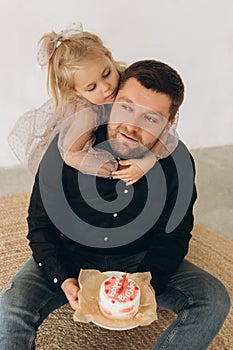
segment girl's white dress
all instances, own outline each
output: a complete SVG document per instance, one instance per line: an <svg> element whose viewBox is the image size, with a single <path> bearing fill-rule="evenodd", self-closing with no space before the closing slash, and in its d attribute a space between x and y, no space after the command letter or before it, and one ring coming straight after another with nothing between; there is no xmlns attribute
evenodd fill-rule
<svg viewBox="0 0 233 350"><path fill-rule="evenodd" d="M76 117L79 116L78 121L80 129L78 128L74 134L77 139L80 135L79 131L81 128L82 121L81 117L85 118L85 114L81 115L84 109L90 109L91 105L79 98L74 103L70 104L66 108L65 112L60 109L56 109L55 105L52 99L51 99L44 103L41 107L34 109L28 111L18 119L8 137L8 141L11 148L19 160L21 164L27 167L34 176L37 171L39 164L47 148L54 137L58 133L60 133L59 140L59 148L62 156L66 151L63 146L63 139L65 136L65 132ZM103 162L113 160L113 156L106 151L98 150L94 151L91 147L94 141L94 136L85 146L84 151L88 150L92 152L92 156L100 157ZM92 126L97 127L102 121L105 116L98 115L93 113L93 118ZM86 169L82 168L82 172L91 173L92 168L94 172L95 164L92 162L91 166ZM109 171L117 170L117 162L113 161ZM78 109L81 112L77 112Z"/></svg>

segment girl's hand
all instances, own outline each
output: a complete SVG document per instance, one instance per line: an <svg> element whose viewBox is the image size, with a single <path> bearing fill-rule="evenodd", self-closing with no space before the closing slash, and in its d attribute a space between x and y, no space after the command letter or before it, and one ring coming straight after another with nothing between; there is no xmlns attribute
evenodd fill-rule
<svg viewBox="0 0 233 350"><path fill-rule="evenodd" d="M107 178L112 178L112 175L113 169L116 169L116 161L114 160L109 160L107 163L106 161L103 165L100 161L100 165L97 172L94 173L95 176ZM95 162L93 164L97 163L95 159L94 160ZM82 169L81 170L82 172ZM90 175L90 172L89 173Z"/></svg>
<svg viewBox="0 0 233 350"><path fill-rule="evenodd" d="M147 152L142 158L138 158L126 160L120 160L119 162L120 168L116 171L112 172L112 178L115 179L119 179L125 182L127 187L128 186L133 184L136 182L142 177L153 167L157 160L157 159L156 155L152 152Z"/></svg>
<svg viewBox="0 0 233 350"><path fill-rule="evenodd" d="M119 163L120 167L119 170L112 172L112 178L115 179L119 179L125 182L127 187L128 186L131 185L138 181L143 175L144 177L144 172L142 168L133 160L129 159L131 160L120 160Z"/></svg>
<svg viewBox="0 0 233 350"><path fill-rule="evenodd" d="M77 152L68 152L64 158L63 158L66 164L76 169L85 174L87 174L107 178L112 178L112 172L118 168L118 162L111 156L109 152L99 149L90 149L90 150Z"/></svg>

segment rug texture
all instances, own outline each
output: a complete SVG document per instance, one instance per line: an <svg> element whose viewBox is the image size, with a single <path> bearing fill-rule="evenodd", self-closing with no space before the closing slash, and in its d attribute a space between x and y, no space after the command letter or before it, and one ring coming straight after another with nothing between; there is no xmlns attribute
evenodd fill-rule
<svg viewBox="0 0 233 350"><path fill-rule="evenodd" d="M101 328L93 324L88 324L74 323L73 318L73 311L67 304L51 314L44 322L39 329L37 337L37 350L87 350L91 349L106 350L117 350L121 349L128 350L147 350L151 349L153 344L160 335L168 326L175 317L175 315L165 310L158 310L158 320L149 326L145 327L140 327L126 331L112 331ZM27 228L26 220L29 197L28 193L20 195L13 195L1 197L0 208L1 217L0 232L0 289L2 289L6 282L15 274L18 269L27 259L31 254L26 238ZM232 273L233 261L233 242L206 228L196 224L193 231L193 237L191 241L188 259L192 262L203 268L221 280L227 288L232 300L233 300L233 277ZM220 332L209 347L210 350L229 350L233 349L233 312L232 309Z"/></svg>

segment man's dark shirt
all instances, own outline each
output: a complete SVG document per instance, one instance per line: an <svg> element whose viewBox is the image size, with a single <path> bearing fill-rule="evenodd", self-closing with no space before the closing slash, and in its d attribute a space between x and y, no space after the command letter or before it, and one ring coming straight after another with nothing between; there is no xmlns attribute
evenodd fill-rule
<svg viewBox="0 0 233 350"><path fill-rule="evenodd" d="M147 251L139 266L138 271L152 271L152 284L158 295L164 290L171 276L177 268L187 252L193 226L193 205L196 199L196 190L194 182L195 169L192 157L184 144L180 142L172 155L157 162L148 173L132 186L127 187L122 181L82 174L77 170L63 163L57 145L57 137L54 138L42 161L36 177L31 197L28 214L28 221L30 246L35 260L45 271L51 281L56 282L56 286L60 286L65 279L72 277L77 278L81 266L75 265L75 257L81 252L101 255L122 254L130 255L138 252ZM96 133L96 144L105 140L106 131L105 127L100 127ZM167 228L175 207L178 220L175 225L170 223L171 228L167 233ZM75 240L75 232L85 241ZM121 245L121 237L127 240ZM111 151L106 141L104 146ZM116 203L112 212L111 203ZM177 167L176 159L182 166ZM132 199L127 202L128 195ZM107 241L108 235L112 237ZM111 247L111 239L114 243Z"/></svg>

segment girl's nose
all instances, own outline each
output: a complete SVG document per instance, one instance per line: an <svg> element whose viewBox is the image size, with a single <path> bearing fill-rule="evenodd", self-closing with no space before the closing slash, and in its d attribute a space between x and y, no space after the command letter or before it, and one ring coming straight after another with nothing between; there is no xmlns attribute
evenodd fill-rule
<svg viewBox="0 0 233 350"><path fill-rule="evenodd" d="M102 87L102 91L105 93L109 91L110 89L110 84L109 83L105 81L104 83L103 81Z"/></svg>

